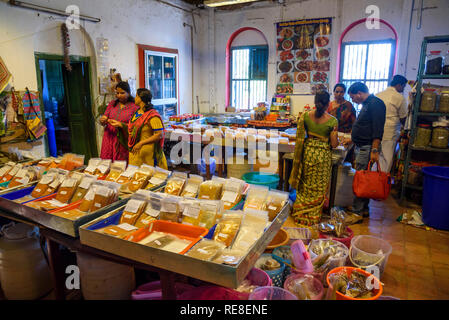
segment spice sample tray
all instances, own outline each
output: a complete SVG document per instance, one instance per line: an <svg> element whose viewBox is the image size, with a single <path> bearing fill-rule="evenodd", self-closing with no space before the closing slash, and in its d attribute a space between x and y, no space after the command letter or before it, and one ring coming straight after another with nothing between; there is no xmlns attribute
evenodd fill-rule
<svg viewBox="0 0 449 320"><path fill-rule="evenodd" d="M194 278L230 288L237 288L245 278L267 246L272 240L288 217L290 210L290 205L288 202L276 217L269 225L263 234L256 242L238 264L234 266L205 261L184 255L151 247L141 244L100 233L95 231L102 225L113 223L117 218L124 206L120 207L93 220L79 228L80 240L82 244L138 262L177 273Z"/></svg>
<svg viewBox="0 0 449 320"><path fill-rule="evenodd" d="M51 229L73 237L78 237L79 233L78 231L80 226L85 224L92 220L126 204L130 197L125 197L92 213L83 216L75 220L70 219L63 217L54 215L50 212L43 211L17 203L5 197L0 197L0 210L6 211L8 213L18 215L27 218L36 223ZM68 208L73 209L74 206L79 205L79 203L74 203L52 211L59 211ZM41 200L49 199L50 196L46 196L38 199ZM160 190L161 186L157 186L154 191ZM55 197L55 194L51 195L51 196Z"/></svg>

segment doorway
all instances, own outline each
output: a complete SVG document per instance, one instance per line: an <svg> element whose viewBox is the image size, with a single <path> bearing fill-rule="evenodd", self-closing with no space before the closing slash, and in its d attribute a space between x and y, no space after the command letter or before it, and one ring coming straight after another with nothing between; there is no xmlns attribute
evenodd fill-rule
<svg viewBox="0 0 449 320"><path fill-rule="evenodd" d="M52 156L58 156L69 152L84 155L86 160L98 156L94 117L92 110L92 102L90 90L90 59L86 57L79 57L71 56L70 63L72 70L68 71L64 64L62 56L42 54L35 54L36 66L41 103L48 130L46 137L48 153Z"/></svg>

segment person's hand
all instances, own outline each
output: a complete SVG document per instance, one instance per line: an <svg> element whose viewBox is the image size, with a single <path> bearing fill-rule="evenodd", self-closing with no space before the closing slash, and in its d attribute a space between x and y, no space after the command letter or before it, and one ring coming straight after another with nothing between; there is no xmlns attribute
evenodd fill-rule
<svg viewBox="0 0 449 320"><path fill-rule="evenodd" d="M379 161L379 152L371 152L371 154L370 158L371 162L375 163Z"/></svg>
<svg viewBox="0 0 449 320"><path fill-rule="evenodd" d="M102 116L101 116L99 120L102 125L105 125L107 123L108 117L104 115Z"/></svg>
<svg viewBox="0 0 449 320"><path fill-rule="evenodd" d="M122 127L122 123L118 121L113 119L110 119L109 118L108 123L114 127L118 128Z"/></svg>
<svg viewBox="0 0 449 320"><path fill-rule="evenodd" d="M132 150L133 153L135 153L139 152L143 145L142 146L141 142L139 142L135 144Z"/></svg>

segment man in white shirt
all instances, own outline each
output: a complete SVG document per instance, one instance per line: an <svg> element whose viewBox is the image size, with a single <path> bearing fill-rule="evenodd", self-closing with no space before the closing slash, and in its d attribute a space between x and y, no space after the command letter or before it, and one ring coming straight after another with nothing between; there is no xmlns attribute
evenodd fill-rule
<svg viewBox="0 0 449 320"><path fill-rule="evenodd" d="M379 157L379 161L382 172L390 172L396 147L397 141L400 136L400 132L401 128L405 123L407 116L407 112L406 101L402 94L407 84L407 79L400 75L395 75L392 80L389 87L385 90L375 95L384 102L386 106L386 118L383 137L381 144L381 151Z"/></svg>

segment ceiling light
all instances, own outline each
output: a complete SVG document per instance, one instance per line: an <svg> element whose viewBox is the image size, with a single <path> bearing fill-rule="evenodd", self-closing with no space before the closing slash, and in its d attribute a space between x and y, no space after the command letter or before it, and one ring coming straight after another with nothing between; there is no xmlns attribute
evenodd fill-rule
<svg viewBox="0 0 449 320"><path fill-rule="evenodd" d="M209 7L215 7L224 6L233 5L251 2L260 1L258 0L205 0L203 4Z"/></svg>

